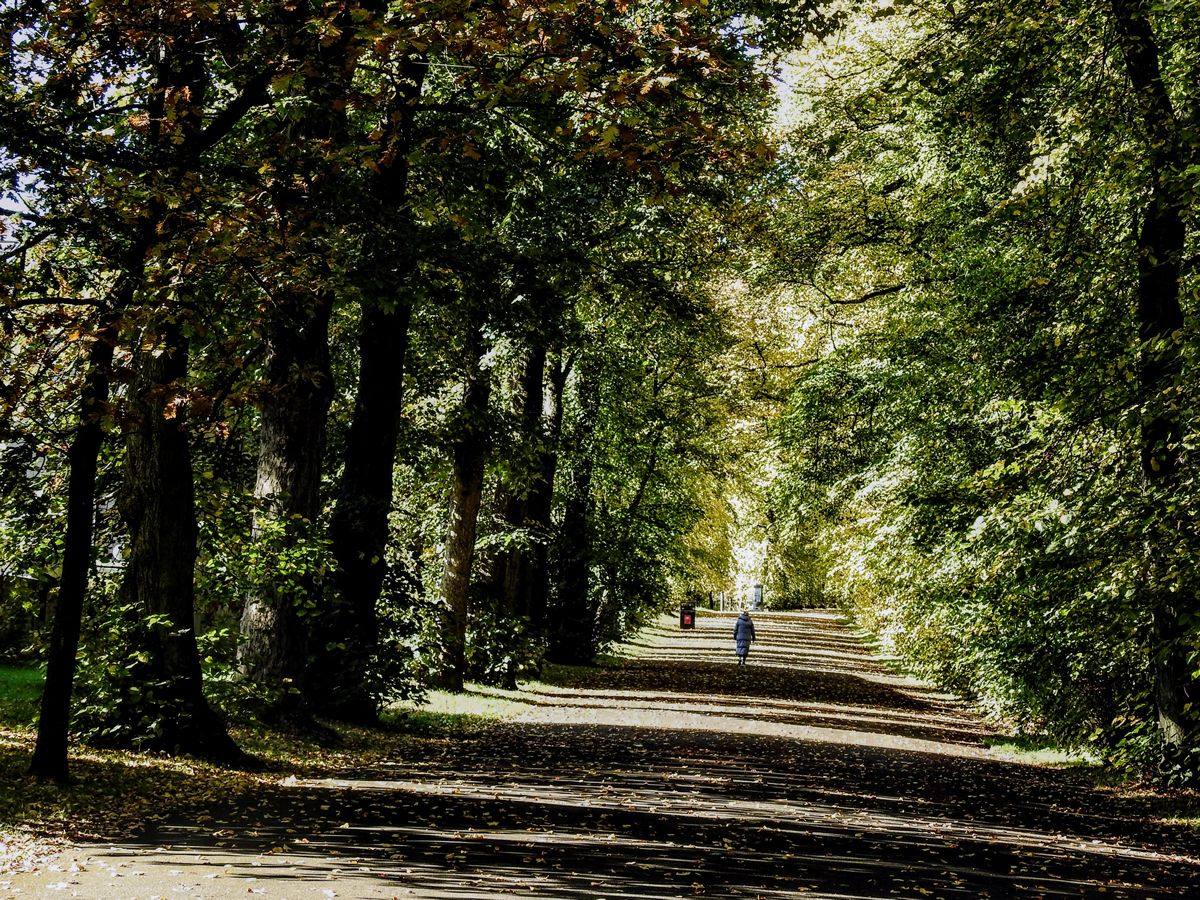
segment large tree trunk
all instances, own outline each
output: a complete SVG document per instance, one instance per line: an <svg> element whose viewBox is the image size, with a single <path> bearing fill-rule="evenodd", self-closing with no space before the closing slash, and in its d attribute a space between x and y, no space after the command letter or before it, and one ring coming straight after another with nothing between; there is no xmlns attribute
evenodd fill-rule
<svg viewBox="0 0 1200 900"><path fill-rule="evenodd" d="M270 689L276 698L265 717L291 727L315 728L304 676L308 668L309 630L323 604L322 579L313 567L285 563L303 543L320 540L316 527L321 511L321 477L328 413L333 394L328 335L338 261L331 258L338 243L329 239L337 230L346 185L341 162L329 154L329 148L346 146L345 98L354 73L359 38L356 6L340 5L325 38L313 34L307 52L306 109L287 142L282 144L272 191L281 254L271 275L273 301L266 327L267 348L260 413L259 455L255 488L256 508L254 530L269 566L247 600L243 613L239 663L245 675Z"/></svg>
<svg viewBox="0 0 1200 900"><path fill-rule="evenodd" d="M470 368L464 390L458 434L452 447L453 469L444 564L440 590L443 607L445 656L440 681L447 690L462 691L466 676L465 639L469 612L468 603L470 581L482 494L484 469L489 440L486 417L490 393L490 377L480 366L482 335L476 330L469 353Z"/></svg>
<svg viewBox="0 0 1200 900"><path fill-rule="evenodd" d="M1169 758L1186 750L1197 737L1195 704L1200 704L1200 689L1189 662L1185 620L1197 614L1197 602L1191 592L1172 582L1173 559L1164 558L1183 524L1173 510L1174 492L1180 488L1183 462L1181 409L1175 396L1182 373L1183 351L1180 335L1184 320L1180 297L1180 273L1187 236L1183 215L1186 204L1179 125L1160 68L1160 54L1145 6L1138 0L1112 0L1117 36L1150 149L1150 186L1137 239L1140 402L1142 406L1141 468L1147 486L1148 512L1159 534L1148 548L1148 569L1142 599L1151 616L1150 652L1158 726Z"/></svg>
<svg viewBox="0 0 1200 900"><path fill-rule="evenodd" d="M386 573L385 557L392 496L392 478L400 425L402 383L411 307L403 301L390 311L371 306L363 309L359 338L359 386L345 450L342 475L330 526L331 547L337 566L334 577L334 593L320 618L321 638L313 649L312 668L321 676L310 680L307 690L316 710L344 721L371 722L377 720L377 692L370 686L369 667L378 643L377 605Z"/></svg>
<svg viewBox="0 0 1200 900"><path fill-rule="evenodd" d="M246 603L241 622L242 638L238 661L246 676L276 692L278 700L267 716L288 725L309 726L311 713L303 695L307 655L307 627L303 618L314 613L321 589L313 571L289 571L281 559L302 542L316 539L315 525L321 512L321 477L326 421L333 393L328 344L328 328L331 309L328 295L322 292L314 298L296 297L286 319L280 314L269 328L264 380L268 388L261 406L258 465L254 494L258 511L254 526L262 555L281 560L280 568L267 563L263 579Z"/></svg>
<svg viewBox="0 0 1200 900"><path fill-rule="evenodd" d="M132 410L135 426L126 439L126 472L119 503L130 532L130 552L122 586L124 598L139 608L146 619L158 619L148 627L149 660L144 673L153 688L145 690L146 703L155 705L165 730L155 738L158 748L241 764L247 760L204 698L194 619L194 570L197 553L197 534L190 446L182 408L173 401L187 375L188 359L187 344L176 326L168 327L160 352L141 352L136 363L138 371Z"/></svg>
<svg viewBox="0 0 1200 900"><path fill-rule="evenodd" d="M548 658L555 662L583 665L591 661L596 652L597 607L591 594L590 576L592 561L592 521L593 501L591 484L595 459L594 436L600 409L600 388L598 376L593 364L586 362L579 366L577 386L580 411L576 431L576 456L567 490L562 524L558 536L558 582L549 635Z"/></svg>
<svg viewBox="0 0 1200 900"><path fill-rule="evenodd" d="M84 602L92 560L96 480L99 454L103 443L102 419L107 409L116 330L111 323L100 328L89 351L88 366L80 396L79 419L68 454L69 468L66 525L61 577L48 650L36 745L28 773L41 780L52 780L64 784L69 782L68 745L71 698Z"/></svg>
<svg viewBox="0 0 1200 900"><path fill-rule="evenodd" d="M1195 713L1188 715L1188 708L1200 701L1200 690L1193 672L1183 618L1197 610L1196 598L1187 590L1178 590L1170 572L1175 562L1167 556L1185 524L1171 508L1180 484L1180 459L1183 431L1179 412L1169 394L1178 382L1182 368L1181 350L1175 333L1184 323L1178 295L1178 279L1184 244L1185 230L1177 209L1161 208L1161 198L1153 197L1149 203L1139 238L1139 314L1143 344L1139 383L1142 404L1141 445L1142 473L1149 488L1148 498L1157 536L1148 552L1148 569L1143 601L1151 611L1151 650L1155 705L1160 733L1171 754L1186 748L1196 736Z"/></svg>
<svg viewBox="0 0 1200 900"><path fill-rule="evenodd" d="M408 176L407 149L410 143L413 110L421 91L427 67L425 60L413 57L405 62L394 110L394 135L381 143L387 148L372 189L379 214L395 224L379 230L368 281L376 285L375 293L363 303L359 332L359 374L355 405L343 458L342 475L330 525L332 551L337 564L332 601L320 620L322 637L313 654L313 668L323 676L309 680L309 695L317 711L343 720L369 722L378 720L378 693L371 685L370 668L378 643L377 607L385 577L394 466L402 411L402 392L411 308L403 283L413 270L402 242L409 236L407 208Z"/></svg>

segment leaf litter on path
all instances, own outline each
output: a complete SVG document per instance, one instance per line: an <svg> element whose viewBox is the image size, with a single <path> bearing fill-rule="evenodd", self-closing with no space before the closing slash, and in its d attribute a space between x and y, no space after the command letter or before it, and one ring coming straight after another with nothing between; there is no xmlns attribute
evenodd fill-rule
<svg viewBox="0 0 1200 900"><path fill-rule="evenodd" d="M199 896L221 899L264 889L270 896L313 896L314 881L346 898L529 895L566 897L1071 896L1092 893L1185 896L1200 879L1194 831L1155 822L1149 802L1095 789L1080 772L1024 765L989 751L981 722L956 699L884 670L832 612L757 614L759 639L744 671L732 665L732 617L702 613L694 631L680 632L665 618L638 638L622 661L602 668L552 670L548 679L512 693L474 686L469 691L485 701L504 698L507 719L471 726L469 740L407 740L257 783L234 801L213 803L202 828L186 817L154 827L134 840L74 851L76 858L100 862L79 873L82 889L102 884L105 867L135 858L148 886L206 881ZM37 896L39 876L21 876L24 896Z"/></svg>

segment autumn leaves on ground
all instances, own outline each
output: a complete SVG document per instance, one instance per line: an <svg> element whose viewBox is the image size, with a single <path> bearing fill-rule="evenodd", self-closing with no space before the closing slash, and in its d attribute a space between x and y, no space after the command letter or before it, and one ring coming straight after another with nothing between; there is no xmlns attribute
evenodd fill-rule
<svg viewBox="0 0 1200 900"><path fill-rule="evenodd" d="M745 671L733 666L730 615L702 613L696 631L680 631L664 617L602 668L559 670L514 692L477 687L455 701L490 717L418 714L394 734L349 733L342 748L301 758L275 757L281 770L251 778L141 759L116 781L112 756L83 761L78 774L118 786L113 819L92 818L99 842L82 844L33 872L0 875L0 890L15 897L482 897L486 896L667 897L1079 896L1089 894L1185 896L1200 877L1200 850L1194 829L1162 820L1150 802L1095 788L1084 770L1030 765L1007 757L963 704L882 668L832 612L759 613L759 638ZM133 832L120 810L141 810L154 823ZM23 736L8 732L7 768L15 767ZM83 788L78 812L95 818L96 797ZM22 814L35 821L40 808L26 804Z"/></svg>

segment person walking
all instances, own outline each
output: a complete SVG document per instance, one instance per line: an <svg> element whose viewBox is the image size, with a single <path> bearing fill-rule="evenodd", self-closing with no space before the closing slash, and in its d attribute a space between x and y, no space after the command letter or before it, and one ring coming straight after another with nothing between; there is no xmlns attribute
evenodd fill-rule
<svg viewBox="0 0 1200 900"><path fill-rule="evenodd" d="M734 630L734 637L739 666L744 666L750 649L750 645L755 639L755 631L754 624L748 612L744 609L736 620Z"/></svg>

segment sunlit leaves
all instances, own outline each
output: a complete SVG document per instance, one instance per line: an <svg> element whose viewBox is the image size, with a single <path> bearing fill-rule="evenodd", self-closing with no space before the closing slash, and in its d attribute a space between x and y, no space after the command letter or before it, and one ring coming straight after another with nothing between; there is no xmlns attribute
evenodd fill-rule
<svg viewBox="0 0 1200 900"><path fill-rule="evenodd" d="M1190 392L1172 388L1145 408L1138 396L1137 360L1144 351L1135 327L1135 209L1146 189L1148 156L1138 123L1123 117L1124 73L1100 34L1105 9L1009 6L949 13L928 5L849 27L844 38L799 61L794 116L797 192L780 217L791 226L776 239L777 258L791 265L798 294L828 302L831 340L812 370L802 374L778 433L784 461L774 492L791 527L820 551L808 564L888 642L949 682L978 692L1015 717L1075 741L1144 740L1138 721L1149 712L1145 673L1154 650L1142 597L1148 584L1193 584L1196 550L1157 515L1138 474L1138 430L1158 405L1190 410ZM1191 481L1166 502L1176 521L1191 521ZM1192 58L1195 37L1168 16L1160 26L1179 41L1178 54ZM863 285L861 308L843 309L845 283ZM904 285L896 294L874 294L871 286Z"/></svg>

